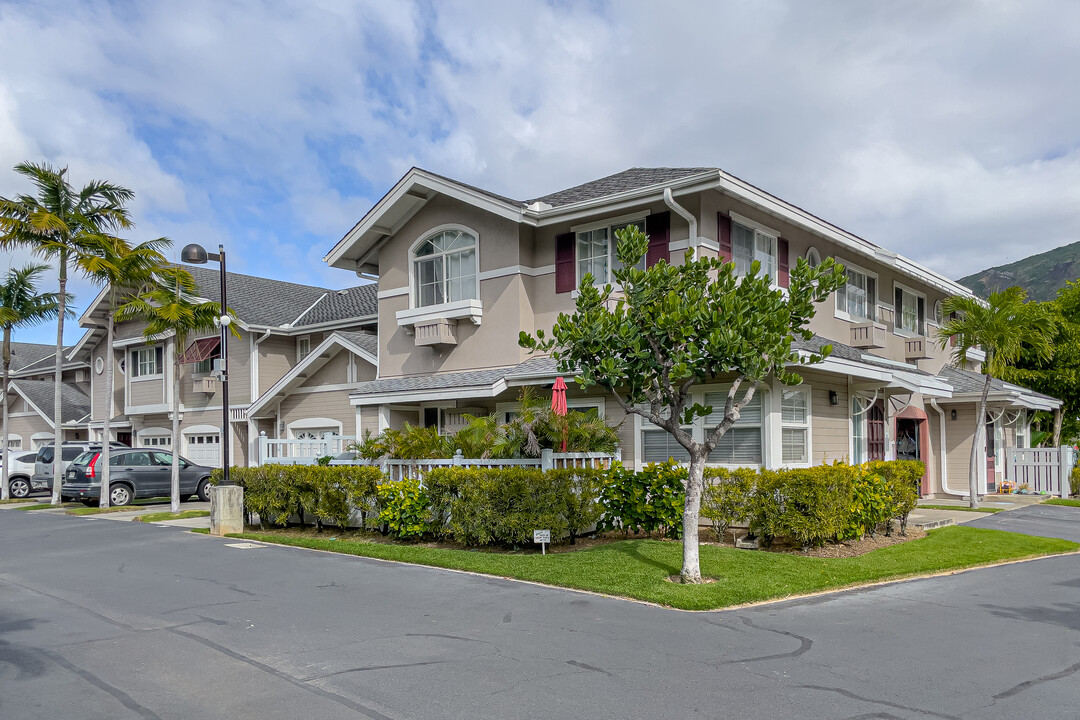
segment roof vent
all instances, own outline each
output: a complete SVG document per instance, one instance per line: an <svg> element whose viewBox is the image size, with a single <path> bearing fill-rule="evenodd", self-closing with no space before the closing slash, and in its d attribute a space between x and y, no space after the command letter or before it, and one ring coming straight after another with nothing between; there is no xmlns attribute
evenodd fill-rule
<svg viewBox="0 0 1080 720"><path fill-rule="evenodd" d="M338 291L337 290L337 294L341 296L347 295L350 291L347 289L343 289Z"/></svg>

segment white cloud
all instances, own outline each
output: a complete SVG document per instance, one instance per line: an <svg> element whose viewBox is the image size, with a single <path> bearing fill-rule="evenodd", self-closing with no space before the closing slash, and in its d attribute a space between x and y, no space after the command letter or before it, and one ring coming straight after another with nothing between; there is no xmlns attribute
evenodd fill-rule
<svg viewBox="0 0 1080 720"><path fill-rule="evenodd" d="M139 233L236 246L234 267L310 282L349 285L353 277L324 269L318 259L414 163L523 200L635 165L717 165L859 234L955 276L1075 240L1080 229L1078 138L1080 111L1072 70L1080 64L1080 7L1072 3L939 2L865 3L779 0L712 3L408 2L286 2L8 3L0 4L0 195L23 189L9 168L25 158L70 165L76 181L102 176L136 189Z"/></svg>

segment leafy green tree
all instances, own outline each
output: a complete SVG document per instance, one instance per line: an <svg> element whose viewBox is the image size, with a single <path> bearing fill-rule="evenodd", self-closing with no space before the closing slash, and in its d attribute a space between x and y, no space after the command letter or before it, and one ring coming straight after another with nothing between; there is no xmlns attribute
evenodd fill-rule
<svg viewBox="0 0 1080 720"><path fill-rule="evenodd" d="M610 392L627 414L638 414L669 433L688 452L690 460L683 514L683 583L701 583L698 547L698 523L706 459L764 381L772 375L787 386L801 383L801 377L790 368L820 362L831 350L831 345L808 357L792 349L793 336L812 337L807 327L819 304L845 281L842 268L829 259L812 269L802 258L791 272L788 290L774 288L773 279L760 273L760 263L754 261L749 274L737 278L733 263L710 257L693 258L688 254L681 266L660 262L644 270L635 267L647 251L648 237L635 227L618 232L617 256L622 268L612 272L622 289L618 293L611 284L598 289L589 275L582 279L574 313L559 315L549 337L541 330L534 337L522 332L519 341L524 348L549 353L558 361L559 372L579 371L576 381L583 387L598 385ZM686 426L711 414L714 408L689 401L695 384L733 376L720 422L707 430L703 441L697 441Z"/></svg>
<svg viewBox="0 0 1080 720"><path fill-rule="evenodd" d="M1062 400L1063 404L1061 411L1054 414L1054 421L1051 441L1054 447L1060 446L1063 437L1070 440L1080 436L1080 282L1070 282L1060 289L1055 299L1043 304L1055 317L1055 325L1051 342L1053 346L1053 355L1049 358L1041 354L1035 349L1025 344L1015 365L1003 368L1002 379L1013 382Z"/></svg>
<svg viewBox="0 0 1080 720"><path fill-rule="evenodd" d="M3 450L3 461L0 473L0 499L7 500L9 496L9 473L11 453L8 448L9 424L8 394L11 359L11 336L15 329L33 326L57 318L60 312L60 300L56 293L39 293L37 287L40 276L51 267L41 264L32 264L19 269L9 269L0 285L0 325L3 329L2 359L3 363L2 417L3 429L0 435L0 446Z"/></svg>
<svg viewBox="0 0 1080 720"><path fill-rule="evenodd" d="M15 166L15 171L29 179L36 189L36 195L23 194L11 199L0 197L0 248L9 249L14 246L27 246L38 254L55 262L59 277L57 338L55 360L55 396L53 412L58 458L62 435L62 415L61 398L64 322L66 315L68 269L74 260L87 251L90 239L104 233L129 228L132 224L125 206L134 196L132 191L106 181L92 181L77 192L67 180L67 168L57 169L48 164L24 163ZM56 461L53 465L53 481L52 504L59 505L61 496L62 463Z"/></svg>
<svg viewBox="0 0 1080 720"><path fill-rule="evenodd" d="M115 362L113 347L116 309L123 299L133 297L149 289L154 281L154 274L167 263L162 252L172 244L166 237L145 241L133 246L121 238L109 235L102 235L92 239L88 246L89 252L78 257L77 265L88 277L105 286L107 294L108 310L106 323L105 382L106 411L103 420L103 443L100 463L101 479L100 507L105 508L110 504L110 491L111 423L115 376L114 370Z"/></svg>
<svg viewBox="0 0 1080 720"><path fill-rule="evenodd" d="M950 317L937 332L944 347L953 336L956 341L954 356L960 365L967 364L969 350L980 346L987 356L981 367L986 376L980 399L970 455L969 474L969 503L971 508L978 508L978 478L979 456L986 443L982 440L985 430L986 405L992 377L1004 377L1007 368L1019 359L1026 345L1035 356L1049 359L1053 353L1051 342L1054 326L1053 317L1043 303L1026 303L1026 292L1018 287L1011 287L1003 291L991 293L986 301L970 296L950 296L943 304L943 312Z"/></svg>
<svg viewBox="0 0 1080 720"><path fill-rule="evenodd" d="M153 287L127 300L115 310L116 321L139 320L145 321L144 335L149 341L172 334L175 351L173 355L172 425L171 511L179 512L180 389L181 359L186 349L186 341L189 334L213 330L222 314L220 303L200 300L196 294L198 289L192 276L186 269L175 266L167 266L156 271L156 281ZM229 427L223 427L221 443L229 442ZM229 327L234 336L240 336L233 322Z"/></svg>

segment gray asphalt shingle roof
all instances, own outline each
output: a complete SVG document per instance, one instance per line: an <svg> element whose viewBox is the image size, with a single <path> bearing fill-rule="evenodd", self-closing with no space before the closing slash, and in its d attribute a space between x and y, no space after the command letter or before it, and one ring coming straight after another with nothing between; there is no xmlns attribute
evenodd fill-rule
<svg viewBox="0 0 1080 720"><path fill-rule="evenodd" d="M353 391L352 395L368 395L392 392L401 392L479 387L489 386L506 377L516 366L463 372L388 378L359 383Z"/></svg>
<svg viewBox="0 0 1080 720"><path fill-rule="evenodd" d="M677 168L645 168L637 167L533 199L526 203L540 202L548 204L554 207L601 198L620 193L670 182L693 175L720 170L716 168L699 167Z"/></svg>
<svg viewBox="0 0 1080 720"><path fill-rule="evenodd" d="M54 365L55 344L50 344L11 342L11 372L20 372L27 369L31 370L41 368L39 369L52 370Z"/></svg>
<svg viewBox="0 0 1080 720"><path fill-rule="evenodd" d="M375 357L378 357L378 336L372 333L354 332L346 332L338 331L336 334L355 344Z"/></svg>
<svg viewBox="0 0 1080 720"><path fill-rule="evenodd" d="M940 371L939 376L947 382L959 393L981 393L985 385L986 375L969 370L947 365ZM1030 395L1051 400L1057 399L1021 386L991 377L990 392L1009 392L1018 389Z"/></svg>
<svg viewBox="0 0 1080 720"><path fill-rule="evenodd" d="M297 327L361 317L373 316L378 312L374 284L354 287L342 292L324 288L229 272L226 277L228 305L242 321L249 324L276 327L292 323L303 314ZM199 289L200 296L213 301L220 300L220 276L216 269L185 266L192 275Z"/></svg>
<svg viewBox="0 0 1080 720"><path fill-rule="evenodd" d="M15 386L31 403L48 416L52 416L55 393L54 381L16 379L11 381L11 385ZM90 412L90 398L76 386L69 383L61 383L61 397L62 419L64 423L74 422L84 419Z"/></svg>

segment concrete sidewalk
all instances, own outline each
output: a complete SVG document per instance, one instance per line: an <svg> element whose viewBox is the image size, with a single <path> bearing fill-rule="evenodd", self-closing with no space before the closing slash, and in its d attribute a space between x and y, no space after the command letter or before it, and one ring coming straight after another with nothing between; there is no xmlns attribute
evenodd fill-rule
<svg viewBox="0 0 1080 720"><path fill-rule="evenodd" d="M992 514L967 510L969 504L967 500L949 498L921 500L916 508L909 514L909 525L926 530L956 524L963 524ZM985 495L978 504L983 508L1006 511L1029 507L1046 501L1051 496L1004 494ZM933 509L925 507L926 505L955 507L956 509Z"/></svg>

